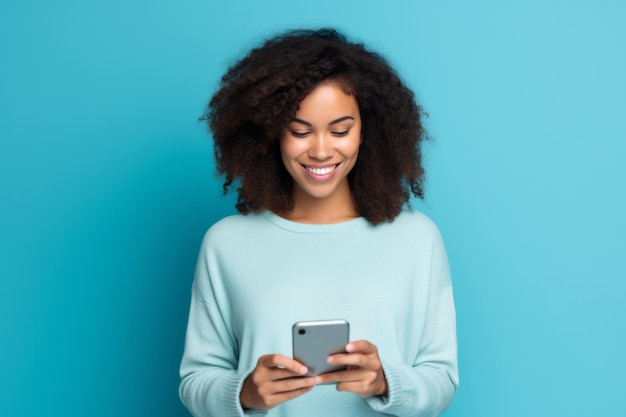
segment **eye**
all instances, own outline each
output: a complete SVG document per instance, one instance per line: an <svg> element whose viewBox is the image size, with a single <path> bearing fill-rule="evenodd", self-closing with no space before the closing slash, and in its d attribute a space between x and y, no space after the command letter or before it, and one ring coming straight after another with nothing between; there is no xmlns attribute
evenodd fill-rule
<svg viewBox="0 0 626 417"><path fill-rule="evenodd" d="M332 132L332 135L338 137L342 137L348 135L348 134L350 131L350 129L348 129L344 131L336 131Z"/></svg>
<svg viewBox="0 0 626 417"><path fill-rule="evenodd" d="M297 138L303 138L307 137L310 133L311 132L305 131L292 131L294 130L290 131L291 135Z"/></svg>

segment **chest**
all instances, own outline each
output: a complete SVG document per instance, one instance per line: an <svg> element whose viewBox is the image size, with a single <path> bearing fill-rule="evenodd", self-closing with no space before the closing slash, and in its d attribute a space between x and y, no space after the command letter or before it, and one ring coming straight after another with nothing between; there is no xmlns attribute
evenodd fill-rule
<svg viewBox="0 0 626 417"><path fill-rule="evenodd" d="M429 254L416 254L414 250L399 242L362 239L349 242L335 236L319 236L297 235L283 240L275 240L269 245L260 241L250 242L221 260L220 271L227 301L230 306L232 326L240 340L255 338L276 341L278 349L290 350L290 327L297 321L331 319L346 319L350 324L351 339L396 338L399 328L426 309L430 269Z"/></svg>

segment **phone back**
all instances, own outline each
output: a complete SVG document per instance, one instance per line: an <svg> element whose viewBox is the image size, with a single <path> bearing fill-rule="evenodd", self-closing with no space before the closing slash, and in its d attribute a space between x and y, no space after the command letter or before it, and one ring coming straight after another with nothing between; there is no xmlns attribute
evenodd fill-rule
<svg viewBox="0 0 626 417"><path fill-rule="evenodd" d="M304 364L309 369L307 375L312 376L343 369L345 369L345 366L331 365L326 362L328 356L337 353L345 352L345 346L349 340L349 325L347 321L343 320L326 320L322 321L300 322L294 324L292 331L293 335L293 355L294 359Z"/></svg>

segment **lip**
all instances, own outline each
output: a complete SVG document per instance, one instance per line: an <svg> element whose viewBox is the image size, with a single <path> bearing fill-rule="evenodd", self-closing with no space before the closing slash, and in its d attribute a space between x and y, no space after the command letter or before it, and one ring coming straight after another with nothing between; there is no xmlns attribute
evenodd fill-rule
<svg viewBox="0 0 626 417"><path fill-rule="evenodd" d="M328 180L332 178L338 171L339 166L342 164L337 163L335 164L311 165L301 164L307 176L315 181L323 182ZM322 173L316 173L311 171L311 169L319 171L326 171L330 168L332 168L330 171Z"/></svg>

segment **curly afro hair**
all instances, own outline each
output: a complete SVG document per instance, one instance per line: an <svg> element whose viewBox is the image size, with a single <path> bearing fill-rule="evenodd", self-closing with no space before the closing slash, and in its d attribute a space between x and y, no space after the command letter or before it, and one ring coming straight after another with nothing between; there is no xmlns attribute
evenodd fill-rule
<svg viewBox="0 0 626 417"><path fill-rule="evenodd" d="M213 134L218 173L225 176L224 193L235 183L238 187L237 210L244 214L266 210L281 212L293 209L294 203L291 194L291 179L284 166L280 154L279 139L296 113L300 102L320 83L330 81L336 82L357 101L362 121L362 143L356 164L350 173L348 179L358 213L373 224L393 220L408 202L411 194L423 198L424 171L420 146L426 134L421 122L422 109L415 101L413 92L407 88L394 70L382 56L369 50L362 44L349 42L343 35L332 29L289 31L270 39L229 68L221 80L221 86L211 99L203 117Z"/></svg>

